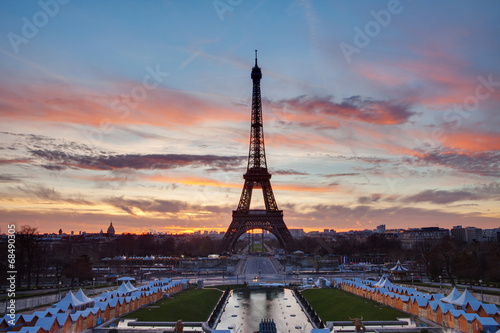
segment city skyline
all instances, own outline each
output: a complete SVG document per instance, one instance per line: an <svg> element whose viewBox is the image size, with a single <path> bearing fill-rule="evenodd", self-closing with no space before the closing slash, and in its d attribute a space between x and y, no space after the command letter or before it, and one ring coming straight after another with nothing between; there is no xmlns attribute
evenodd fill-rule
<svg viewBox="0 0 500 333"><path fill-rule="evenodd" d="M336 2L210 1L191 3L173 1L104 3L73 0L46 0L23 2L9 0L0 2L0 118L0 219L6 223L36 226L41 233L68 230L97 232L112 220L124 232L187 232L199 230L226 231L240 198L248 156L252 87L250 73L254 63L254 50L258 48L262 79L263 119L267 161L276 200L289 229L320 230L374 229L384 223L388 229L434 226L451 229L455 224L487 229L500 227L500 137L500 65L499 61L500 4L495 2L419 1ZM262 198L253 197L255 208L263 205Z"/></svg>

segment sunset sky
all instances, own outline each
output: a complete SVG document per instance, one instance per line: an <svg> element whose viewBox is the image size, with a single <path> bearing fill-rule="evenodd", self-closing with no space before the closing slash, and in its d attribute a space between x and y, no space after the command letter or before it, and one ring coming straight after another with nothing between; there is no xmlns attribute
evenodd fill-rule
<svg viewBox="0 0 500 333"><path fill-rule="evenodd" d="M500 228L500 1L272 1L228 0L190 1L2 0L0 6L0 232L5 233L9 224L37 226L40 232L99 232L112 222L117 232L189 232L197 230L225 231L239 202L248 155L252 84L250 77L255 48L259 51L266 155L275 197L289 228L350 230L373 229L383 223L388 228L475 226L483 228ZM254 191L253 209L263 205L261 191Z"/></svg>

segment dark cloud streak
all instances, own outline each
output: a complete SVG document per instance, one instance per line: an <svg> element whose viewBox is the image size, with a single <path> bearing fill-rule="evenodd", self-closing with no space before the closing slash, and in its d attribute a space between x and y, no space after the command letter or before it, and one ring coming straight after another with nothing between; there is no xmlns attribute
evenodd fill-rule
<svg viewBox="0 0 500 333"><path fill-rule="evenodd" d="M144 213L178 213L184 211L198 211L203 210L218 214L224 212L228 213L230 209L226 207L216 206L212 205L206 206L194 205L183 201L173 200L164 200L148 198L146 199L127 199L122 196L120 197L112 197L104 199L103 202L120 209L131 215L136 216L136 210L140 210Z"/></svg>
<svg viewBox="0 0 500 333"><path fill-rule="evenodd" d="M228 171L241 166L247 157L239 156L194 155L184 154L127 154L115 155L111 154L103 155L81 155L65 153L64 151L53 151L38 149L29 151L33 156L52 163L49 165L43 165L44 168L52 170L67 167L85 169L109 171L123 169L131 169L140 170L144 169L155 170L163 170L189 166L194 167L206 166L216 168L224 171Z"/></svg>
<svg viewBox="0 0 500 333"><path fill-rule="evenodd" d="M293 98L276 101L265 100L265 103L273 108L286 108L298 112L308 114L320 114L330 116L334 116L346 119L353 119L368 123L383 125L401 124L406 123L415 112L410 111L410 105L405 102L376 100L369 98L364 98L358 95L345 98L339 103L334 101L333 96L311 96L304 95Z"/></svg>
<svg viewBox="0 0 500 333"><path fill-rule="evenodd" d="M492 183L487 185L477 186L470 188L449 191L445 190L424 190L414 195L403 198L401 201L405 203L413 203L428 202L436 204L448 204L460 201L471 201L495 199L500 200L500 183Z"/></svg>
<svg viewBox="0 0 500 333"><path fill-rule="evenodd" d="M435 164L454 169L460 172L474 174L486 177L500 177L500 152L496 151L492 151L473 153L463 153L455 151L447 151L443 152L439 151L436 151L427 153L420 158L421 162Z"/></svg>

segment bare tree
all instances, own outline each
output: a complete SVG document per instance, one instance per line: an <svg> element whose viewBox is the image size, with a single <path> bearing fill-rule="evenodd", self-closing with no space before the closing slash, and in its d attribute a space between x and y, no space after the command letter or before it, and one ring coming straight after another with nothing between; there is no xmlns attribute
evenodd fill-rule
<svg viewBox="0 0 500 333"><path fill-rule="evenodd" d="M42 255L40 254L41 243L41 237L39 237L38 232L36 227L32 227L28 225L21 226L21 231L17 233L16 238L18 242L21 255L18 257L21 258L21 269L26 276L27 286L28 289L31 289L32 275L35 268L38 260L38 256Z"/></svg>

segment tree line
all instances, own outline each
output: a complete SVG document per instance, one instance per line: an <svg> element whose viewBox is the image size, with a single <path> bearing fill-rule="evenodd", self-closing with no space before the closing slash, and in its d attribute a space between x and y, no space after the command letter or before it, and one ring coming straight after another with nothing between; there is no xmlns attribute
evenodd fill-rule
<svg viewBox="0 0 500 333"><path fill-rule="evenodd" d="M138 256L205 257L219 251L220 240L213 239L207 236L197 235L186 236L142 234L143 235L123 234L104 239L87 239L81 236L66 237L59 241L48 241L38 234L37 228L23 225L16 234L16 266L18 287L25 286L29 289L45 282L56 284L62 279L73 283L92 280L94 274L91 268L98 267L102 258L120 256ZM485 280L491 282L500 282L500 242L468 243L460 243L450 237L446 237L436 242L419 242L410 250L403 249L399 240L386 238L383 234L373 234L367 237L349 237L338 235L333 239L327 239L317 236L306 236L295 239L296 247L307 254L319 257L340 257L352 260L377 263L402 261L413 262L412 271L426 276L438 282L440 277L446 277L453 284L460 282ZM266 242L266 247L271 249L280 247L276 239L271 239ZM2 281L6 281L7 263L2 260L1 265ZM7 254L7 242L1 242L0 246ZM244 249L246 242L240 239L239 248Z"/></svg>
<svg viewBox="0 0 500 333"><path fill-rule="evenodd" d="M458 283L485 281L500 283L500 242L474 242L470 243L460 242L448 236L436 241L424 241L418 242L410 249L404 249L398 239L388 239L382 234L373 234L365 238L338 236L325 247L323 242L319 241L318 237L303 237L295 241L298 247L306 253L322 256L329 255L345 256L347 260L366 261L378 258L385 262L395 262L399 260L403 262L413 262L411 270L426 276L435 281L439 281L439 277L448 279L454 285Z"/></svg>

